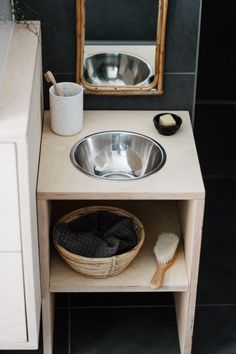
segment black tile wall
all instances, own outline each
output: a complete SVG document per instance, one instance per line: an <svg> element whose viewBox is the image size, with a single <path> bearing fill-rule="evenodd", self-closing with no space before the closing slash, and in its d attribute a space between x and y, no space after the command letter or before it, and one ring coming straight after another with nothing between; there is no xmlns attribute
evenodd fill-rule
<svg viewBox="0 0 236 354"><path fill-rule="evenodd" d="M43 62L44 70L50 69L53 72L66 74L71 73L75 73L76 52L75 45L76 39L75 28L72 26L62 22L59 22L55 25L51 23L42 25L42 42L43 58Z"/></svg>
<svg viewBox="0 0 236 354"><path fill-rule="evenodd" d="M196 116L194 128L195 138L198 152L203 175L206 177L236 177L235 151L236 111L236 105L196 105Z"/></svg>
<svg viewBox="0 0 236 354"><path fill-rule="evenodd" d="M170 72L185 73L190 72L194 73L196 70L196 57L199 23L199 14L201 6L201 1L197 0L192 1L186 0L171 0L169 3L166 44L166 58L165 71Z"/></svg>
<svg viewBox="0 0 236 354"><path fill-rule="evenodd" d="M160 96L138 96L134 97L124 96L108 96L105 98L98 96L88 95L84 97L84 105L85 109L114 110L154 110L158 109L162 110L166 109L179 110L192 110L194 95L195 74L166 74L164 78L164 84L165 88L164 95ZM75 80L75 74L71 73L56 73L55 76L57 81L71 81ZM44 81L45 95L45 106L48 107L48 93L49 85Z"/></svg>
<svg viewBox="0 0 236 354"><path fill-rule="evenodd" d="M195 93L194 91L196 76L196 55L198 40L199 19L201 0L173 0L169 2L168 23L166 49L166 65L165 70L168 74L165 77L165 96L153 97L99 97L93 96L86 97L85 104L85 109L183 109L192 111ZM75 0L51 0L50 3L46 0L20 0L22 10L28 19L40 19L42 23L43 63L44 70L51 70L55 73L58 80L75 80ZM133 1L125 1L127 11L134 11ZM147 8L152 8L157 0L153 0L149 2L146 2ZM48 93L45 89L45 105L48 109ZM143 15L141 12L138 16L143 21ZM153 24L153 18L150 18L150 24ZM135 11L139 8L135 4ZM92 4L97 4L95 0ZM131 32L131 36L136 34ZM150 39L147 34L146 38Z"/></svg>
<svg viewBox="0 0 236 354"><path fill-rule="evenodd" d="M155 41L158 5L158 0L147 1L139 0L135 0L135 8L133 0L103 0L102 2L99 0L90 0L86 2L86 40L98 40L102 41L106 40L111 41L119 40L124 41ZM106 19L104 22L104 8L106 15Z"/></svg>
<svg viewBox="0 0 236 354"><path fill-rule="evenodd" d="M205 180L206 194L205 220L203 230L201 255L197 302L202 305L219 304L217 305L236 304L236 281L236 260L235 256L236 242L236 216L235 211L236 189L236 179L209 179Z"/></svg>
<svg viewBox="0 0 236 354"><path fill-rule="evenodd" d="M195 75L189 74L166 74L164 80L164 95L160 96L138 96L134 97L124 96L111 96L101 99L101 97L97 96L88 95L85 99L85 109L104 109L117 110L121 109L126 110L146 110L165 109L182 110L192 110L193 101L194 95L194 87Z"/></svg>
<svg viewBox="0 0 236 354"><path fill-rule="evenodd" d="M199 100L231 100L235 101L235 84L236 72L235 59L236 59L234 46L235 40L235 26L236 20L235 1L229 1L221 6L215 2L207 1L203 1L202 21L199 62L199 75L197 95Z"/></svg>

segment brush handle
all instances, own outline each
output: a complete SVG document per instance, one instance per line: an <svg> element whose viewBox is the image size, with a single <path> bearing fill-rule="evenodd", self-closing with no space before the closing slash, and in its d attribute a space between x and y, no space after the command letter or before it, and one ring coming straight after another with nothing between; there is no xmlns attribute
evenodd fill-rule
<svg viewBox="0 0 236 354"><path fill-rule="evenodd" d="M157 265L156 271L153 276L151 280L150 286L154 289L158 289L162 286L165 272L167 268L166 265L160 265L158 262Z"/></svg>
<svg viewBox="0 0 236 354"><path fill-rule="evenodd" d="M54 86L54 88L56 95L61 96L61 97L64 96L63 92L61 90L58 86L57 84L52 85Z"/></svg>
<svg viewBox="0 0 236 354"><path fill-rule="evenodd" d="M60 96L64 96L62 91L61 90L58 86L56 82L55 78L51 71L47 71L44 75L45 78L47 82L51 83L54 87L54 88L56 95Z"/></svg>
<svg viewBox="0 0 236 354"><path fill-rule="evenodd" d="M162 286L165 273L167 269L171 267L174 263L177 257L178 252L176 251L174 257L168 262L164 264L161 264L157 262L156 271L153 276L151 281L150 286L154 289L158 289Z"/></svg>
<svg viewBox="0 0 236 354"><path fill-rule="evenodd" d="M151 288L155 289L159 289L162 286L164 277L166 270L172 266L176 260L177 259L178 251L178 247L172 259L168 262L164 264L159 264L161 263L157 262L156 269L156 271L153 276L150 283Z"/></svg>

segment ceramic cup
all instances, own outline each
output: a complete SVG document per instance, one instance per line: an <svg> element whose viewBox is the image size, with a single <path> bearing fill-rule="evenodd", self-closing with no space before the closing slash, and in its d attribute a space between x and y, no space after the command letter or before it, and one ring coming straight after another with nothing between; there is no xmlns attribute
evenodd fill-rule
<svg viewBox="0 0 236 354"><path fill-rule="evenodd" d="M57 84L65 96L59 96L55 94L55 91L53 85L49 90L50 103L50 107L51 127L52 131L59 135L68 136L73 135L77 133L82 129L83 123L83 87L75 83L69 82L63 82Z"/></svg>

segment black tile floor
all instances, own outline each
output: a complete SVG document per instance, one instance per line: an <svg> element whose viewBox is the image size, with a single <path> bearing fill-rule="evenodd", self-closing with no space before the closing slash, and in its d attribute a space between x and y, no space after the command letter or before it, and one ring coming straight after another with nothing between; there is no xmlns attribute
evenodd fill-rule
<svg viewBox="0 0 236 354"><path fill-rule="evenodd" d="M173 354L179 354L178 337L173 304L172 295L160 294L126 294L80 294L58 295L56 305L54 354ZM235 210L236 198L236 179L206 179L205 183L207 194L201 259L196 314L193 342L193 354L236 354L236 259L235 255L236 245L236 214ZM43 354L41 339L39 351L20 351L24 354L30 353ZM20 353L15 351L5 351L6 354Z"/></svg>

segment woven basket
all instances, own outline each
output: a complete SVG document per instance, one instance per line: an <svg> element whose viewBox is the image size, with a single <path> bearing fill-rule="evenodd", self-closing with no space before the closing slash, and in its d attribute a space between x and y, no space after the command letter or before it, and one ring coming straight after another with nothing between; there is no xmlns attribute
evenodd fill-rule
<svg viewBox="0 0 236 354"><path fill-rule="evenodd" d="M79 209L67 214L58 221L57 224L62 223L67 223L75 219L77 219L90 213L101 211L106 211L122 216L130 218L132 221L134 229L137 234L138 242L136 246L128 252L118 255L110 257L100 258L91 258L78 255L72 253L56 243L55 246L57 250L60 255L68 265L72 269L88 277L97 278L104 278L113 276L118 274L125 270L135 257L138 253L144 241L145 234L143 226L139 219L130 213L124 210L115 207L105 206L93 206Z"/></svg>

